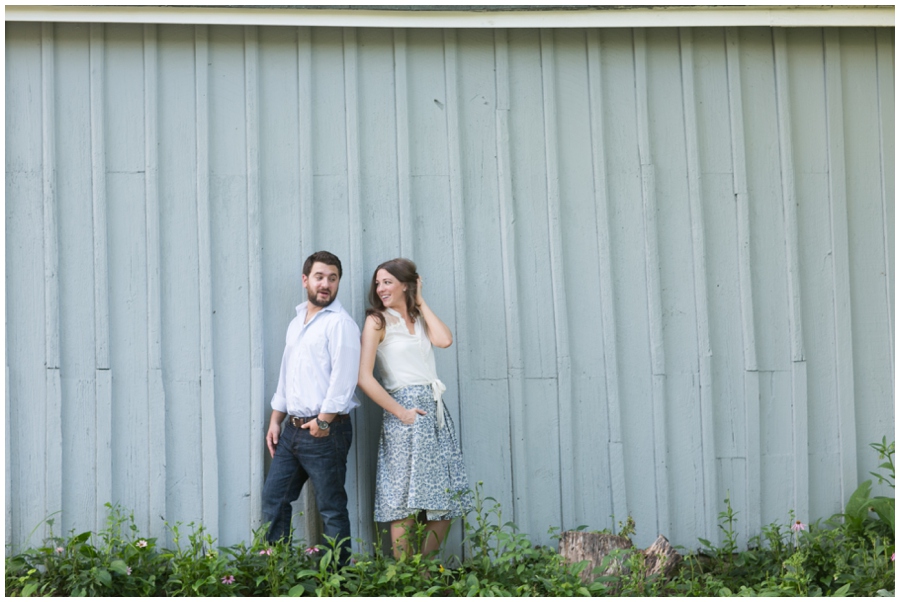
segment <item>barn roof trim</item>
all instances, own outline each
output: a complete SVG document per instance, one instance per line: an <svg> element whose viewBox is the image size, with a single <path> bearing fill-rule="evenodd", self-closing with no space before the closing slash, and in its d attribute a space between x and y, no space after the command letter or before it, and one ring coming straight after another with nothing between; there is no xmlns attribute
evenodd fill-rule
<svg viewBox="0 0 900 602"><path fill-rule="evenodd" d="M455 28L680 27L760 26L781 27L894 27L894 4L874 4L859 6L783 5L779 6L705 5L541 5L446 5L442 6L362 5L327 6L317 5L270 5L266 6L206 5L127 6L117 5L7 5L5 9L6 21L236 25L350 27Z"/></svg>

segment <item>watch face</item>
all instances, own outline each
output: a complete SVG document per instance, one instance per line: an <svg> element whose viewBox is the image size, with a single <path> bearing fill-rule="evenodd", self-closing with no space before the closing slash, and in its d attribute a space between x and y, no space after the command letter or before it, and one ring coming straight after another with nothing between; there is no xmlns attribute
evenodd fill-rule
<svg viewBox="0 0 900 602"><path fill-rule="evenodd" d="M319 429L326 430L329 428L330 424L327 422L323 420L317 419L317 424Z"/></svg>

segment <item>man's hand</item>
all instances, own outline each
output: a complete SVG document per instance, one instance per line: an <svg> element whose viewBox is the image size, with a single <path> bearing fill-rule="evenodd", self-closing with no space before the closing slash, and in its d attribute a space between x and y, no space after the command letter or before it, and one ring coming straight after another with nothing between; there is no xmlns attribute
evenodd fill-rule
<svg viewBox="0 0 900 602"><path fill-rule="evenodd" d="M318 438L321 438L329 436L330 430L325 430L319 429L318 424L315 418L304 424L300 427L309 430L311 436Z"/></svg>
<svg viewBox="0 0 900 602"><path fill-rule="evenodd" d="M275 452L279 439L281 431L281 423L286 415L286 413L275 410L271 414L270 422L266 437L267 446L271 456L274 458Z"/></svg>
<svg viewBox="0 0 900 602"><path fill-rule="evenodd" d="M266 437L267 446L271 457L274 457L275 453L275 449L277 445L281 430L280 425L270 423L268 431Z"/></svg>

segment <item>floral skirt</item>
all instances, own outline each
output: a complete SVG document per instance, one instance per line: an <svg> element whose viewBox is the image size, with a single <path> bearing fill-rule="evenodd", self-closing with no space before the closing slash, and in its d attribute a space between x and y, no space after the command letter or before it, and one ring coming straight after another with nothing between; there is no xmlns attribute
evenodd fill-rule
<svg viewBox="0 0 900 602"><path fill-rule="evenodd" d="M438 428L436 417L437 405L430 386L414 385L396 391L391 395L402 407L423 409L427 415L418 415L413 425L407 425L385 410L377 463L374 521L385 522L401 520L425 510L428 520L444 520L465 515L473 506L464 464L451 417L444 407L443 427Z"/></svg>

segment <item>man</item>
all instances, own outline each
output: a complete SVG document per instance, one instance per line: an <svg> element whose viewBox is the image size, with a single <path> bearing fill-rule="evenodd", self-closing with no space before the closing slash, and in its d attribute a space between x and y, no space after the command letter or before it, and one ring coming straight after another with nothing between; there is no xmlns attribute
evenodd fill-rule
<svg viewBox="0 0 900 602"><path fill-rule="evenodd" d="M352 428L348 412L360 404L355 397L360 355L360 329L336 298L342 273L341 261L328 251L319 251L308 257L303 266L302 282L309 300L296 307L297 314L288 327L278 385L271 402L272 413L266 439L268 448L273 459L263 492L263 519L271 523L266 538L271 543L290 536L292 502L297 499L304 483L310 478L314 486L317 505L324 523L324 533L342 544L341 563L346 563L350 554L350 529L345 482L347 454L352 441Z"/></svg>

